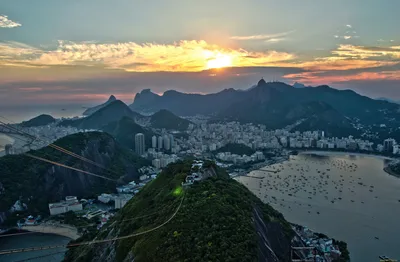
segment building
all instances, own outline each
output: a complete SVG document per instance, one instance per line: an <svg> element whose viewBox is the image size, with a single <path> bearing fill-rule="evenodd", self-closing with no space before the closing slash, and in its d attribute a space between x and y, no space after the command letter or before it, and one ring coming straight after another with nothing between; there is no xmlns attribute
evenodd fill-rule
<svg viewBox="0 0 400 262"><path fill-rule="evenodd" d="M145 137L143 133L139 133L135 135L135 152L139 155L143 155L145 152Z"/></svg>
<svg viewBox="0 0 400 262"><path fill-rule="evenodd" d="M170 150L170 139L168 135L165 135L164 138L164 149L166 150Z"/></svg>
<svg viewBox="0 0 400 262"><path fill-rule="evenodd" d="M50 215L56 215L68 212L69 211L79 211L83 209L82 203L79 202L76 196L67 196L65 201L63 201L56 203L50 203L49 206Z"/></svg>
<svg viewBox="0 0 400 262"><path fill-rule="evenodd" d="M115 209L120 209L125 206L125 204L134 196L127 194L124 194L120 195L116 197L115 198Z"/></svg>
<svg viewBox="0 0 400 262"><path fill-rule="evenodd" d="M153 166L158 169L162 168L161 167L161 164L160 159L154 159L152 162Z"/></svg>
<svg viewBox="0 0 400 262"><path fill-rule="evenodd" d="M103 195L102 193L99 197L98 195L98 201L102 202L103 203L109 203L112 199L112 195L103 193Z"/></svg>
<svg viewBox="0 0 400 262"><path fill-rule="evenodd" d="M169 135L170 145L170 149L174 148L175 144L174 138L172 134Z"/></svg>
<svg viewBox="0 0 400 262"><path fill-rule="evenodd" d="M163 140L162 136L159 136L158 139L158 149L162 149L163 141Z"/></svg>
<svg viewBox="0 0 400 262"><path fill-rule="evenodd" d="M383 147L384 151L389 152L393 152L393 146L394 146L396 142L395 140L390 138L391 139L388 139L384 140Z"/></svg>
<svg viewBox="0 0 400 262"><path fill-rule="evenodd" d="M154 135L152 138L152 148L156 148L157 146L157 137Z"/></svg>
<svg viewBox="0 0 400 262"><path fill-rule="evenodd" d="M8 155L13 154L13 148L12 144L6 144L5 147L5 154Z"/></svg>

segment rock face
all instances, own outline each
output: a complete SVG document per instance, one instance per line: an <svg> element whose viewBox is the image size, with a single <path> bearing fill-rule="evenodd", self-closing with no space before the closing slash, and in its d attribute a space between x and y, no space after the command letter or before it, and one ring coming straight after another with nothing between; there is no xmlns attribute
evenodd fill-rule
<svg viewBox="0 0 400 262"><path fill-rule="evenodd" d="M137 170L144 165L150 164L145 160L124 149L108 134L97 132L75 134L65 137L55 142L55 144L93 161L107 170L75 158L49 147L29 152L33 155L51 160L89 172L104 176L119 181L115 182L92 176L37 160L24 155L11 155L0 158L0 177L3 187L3 192L0 196L0 211L7 212L15 201L19 199L28 205L28 211L48 213L48 203L56 202L69 195L73 195L86 198L104 192L114 192L117 184L137 180L139 175Z"/></svg>
<svg viewBox="0 0 400 262"><path fill-rule="evenodd" d="M102 108L113 102L117 100L114 95L111 95L108 100L104 103L94 107L90 108L89 108L83 112L83 115L86 116L90 115Z"/></svg>
<svg viewBox="0 0 400 262"><path fill-rule="evenodd" d="M191 161L184 161L169 165L152 183L145 187L120 211L112 222L104 226L100 232L94 237L98 240L125 236L124 239L70 249L66 256L65 261L223 261L290 261L290 242L293 235L293 231L282 215L271 207L263 203L245 187L229 177L224 170L211 163L205 163L200 171L206 178L182 189L181 184L185 179L186 175L191 172ZM134 236L132 234L154 229L151 233ZM84 238L75 242L92 240Z"/></svg>

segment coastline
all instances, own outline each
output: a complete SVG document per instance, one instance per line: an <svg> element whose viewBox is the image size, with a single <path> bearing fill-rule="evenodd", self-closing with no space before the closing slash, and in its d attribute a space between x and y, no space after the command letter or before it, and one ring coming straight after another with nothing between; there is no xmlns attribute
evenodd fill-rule
<svg viewBox="0 0 400 262"><path fill-rule="evenodd" d="M29 232L41 233L46 234L53 234L63 236L71 239L74 240L78 239L80 236L76 228L71 226L63 225L54 225L41 224L37 225L25 225L20 229L25 230Z"/></svg>
<svg viewBox="0 0 400 262"><path fill-rule="evenodd" d="M387 160L396 160L396 158L384 156L383 155L371 154L361 153L355 152L337 151L328 151L310 150L304 150L299 152L298 154L306 155L307 154L326 155L336 156L341 155L353 155L360 156L373 157L382 159Z"/></svg>
<svg viewBox="0 0 400 262"><path fill-rule="evenodd" d="M389 166L386 166L383 170L388 174L395 177L400 178L400 174L396 173L395 172L391 170Z"/></svg>

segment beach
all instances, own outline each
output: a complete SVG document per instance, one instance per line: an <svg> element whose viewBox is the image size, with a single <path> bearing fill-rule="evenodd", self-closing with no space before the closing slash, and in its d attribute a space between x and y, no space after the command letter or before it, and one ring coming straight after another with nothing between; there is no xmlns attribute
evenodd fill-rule
<svg viewBox="0 0 400 262"><path fill-rule="evenodd" d="M34 225L26 225L21 228L25 230L32 232L50 234L54 234L70 238L71 239L75 240L80 237L80 236L76 228L72 226L56 224L48 224L42 223L44 224Z"/></svg>

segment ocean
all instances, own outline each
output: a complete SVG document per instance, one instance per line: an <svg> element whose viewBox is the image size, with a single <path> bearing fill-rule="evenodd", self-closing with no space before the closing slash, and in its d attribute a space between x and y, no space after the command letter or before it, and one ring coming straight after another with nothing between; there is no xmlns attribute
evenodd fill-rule
<svg viewBox="0 0 400 262"><path fill-rule="evenodd" d="M344 155L304 155L292 156L290 160L254 171L249 174L258 178L241 177L235 178L246 186L262 200L281 212L289 222L304 225L317 232L323 233L333 238L347 242L352 262L367 262L379 261L378 256L384 255L400 260L400 242L398 238L400 231L400 179L390 175L382 170L387 160L381 158L369 156Z"/></svg>
<svg viewBox="0 0 400 262"><path fill-rule="evenodd" d="M59 104L57 105L33 105L10 107L4 107L0 106L0 120L6 122L14 122L18 123L23 121L28 120L41 114L47 114L51 115L56 118L67 117L80 116L86 109L80 105L74 104ZM11 120L8 121L1 117Z"/></svg>
<svg viewBox="0 0 400 262"><path fill-rule="evenodd" d="M17 236L4 237L0 237L0 250L4 250L22 248L39 246L62 245L67 245L71 239L65 237L51 234L47 234L33 233L34 234L29 234ZM6 255L0 256L0 261L5 261L9 262L18 261L24 261L47 262L59 262L63 260L67 248L56 248L56 249L52 249L30 252L25 252Z"/></svg>

